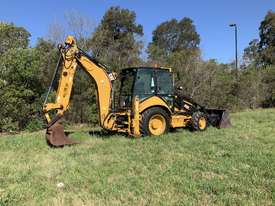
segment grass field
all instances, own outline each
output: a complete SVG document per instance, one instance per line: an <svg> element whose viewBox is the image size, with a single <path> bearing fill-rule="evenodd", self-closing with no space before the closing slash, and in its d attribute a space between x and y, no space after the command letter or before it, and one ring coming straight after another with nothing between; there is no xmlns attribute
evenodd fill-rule
<svg viewBox="0 0 275 206"><path fill-rule="evenodd" d="M211 128L204 132L190 132L186 130L182 130L159 137L152 137L133 139L118 135L106 137L91 135L86 132L78 132L71 135L73 139L81 140L84 144L60 149L52 149L45 144L44 131L30 134L23 134L12 136L0 136L0 206L7 205L127 205L275 205L275 110L269 109L237 113L231 115L233 128L220 130Z"/></svg>

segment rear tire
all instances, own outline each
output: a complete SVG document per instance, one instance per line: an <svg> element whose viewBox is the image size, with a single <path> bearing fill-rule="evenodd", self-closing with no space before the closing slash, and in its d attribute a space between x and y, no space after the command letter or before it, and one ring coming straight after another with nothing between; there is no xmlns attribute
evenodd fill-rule
<svg viewBox="0 0 275 206"><path fill-rule="evenodd" d="M208 124L207 119L204 113L200 112L196 112L194 113L193 113L191 121L191 126L194 131L203 131L207 129Z"/></svg>
<svg viewBox="0 0 275 206"><path fill-rule="evenodd" d="M155 107L148 109L142 113L141 119L140 122L140 132L142 136L158 136L168 132L170 127L170 118L166 111L163 109L159 107Z"/></svg>

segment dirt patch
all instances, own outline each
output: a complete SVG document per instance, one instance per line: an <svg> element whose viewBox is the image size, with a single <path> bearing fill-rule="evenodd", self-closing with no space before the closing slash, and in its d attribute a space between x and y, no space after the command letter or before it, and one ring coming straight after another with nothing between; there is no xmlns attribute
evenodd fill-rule
<svg viewBox="0 0 275 206"><path fill-rule="evenodd" d="M4 132L0 132L0 137L4 137L17 135L21 135L30 134L44 132L44 130L38 130L40 131L35 131L31 132L27 131L18 131Z"/></svg>
<svg viewBox="0 0 275 206"><path fill-rule="evenodd" d="M0 132L0 137L6 136L10 136L20 134L20 132Z"/></svg>

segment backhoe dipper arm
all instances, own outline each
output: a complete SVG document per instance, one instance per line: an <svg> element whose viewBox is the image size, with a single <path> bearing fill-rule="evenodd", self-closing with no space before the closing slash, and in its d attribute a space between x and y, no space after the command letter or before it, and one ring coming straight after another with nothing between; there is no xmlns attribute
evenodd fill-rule
<svg viewBox="0 0 275 206"><path fill-rule="evenodd" d="M68 109L70 100L73 83L74 76L76 71L79 66L86 71L96 84L97 90L97 104L99 108L99 113L100 125L103 127L104 121L108 114L111 101L111 94L112 86L111 81L107 73L101 65L92 59L90 58L79 49L77 47L75 40L72 36L68 36L65 42L65 46L60 46L59 48L62 56L63 64L61 73L55 102L53 103L46 103L43 108L44 113L48 123L49 124L57 118L63 116L64 112ZM52 110L57 110L56 116L52 121L48 112Z"/></svg>

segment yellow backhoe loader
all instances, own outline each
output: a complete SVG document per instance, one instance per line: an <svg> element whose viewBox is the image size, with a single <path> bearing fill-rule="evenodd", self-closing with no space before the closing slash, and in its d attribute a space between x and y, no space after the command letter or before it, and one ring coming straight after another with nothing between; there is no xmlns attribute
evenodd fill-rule
<svg viewBox="0 0 275 206"><path fill-rule="evenodd" d="M75 72L79 69L84 69L87 73L95 82L97 93L97 101L100 126L106 130L114 132L122 132L137 137L142 136L161 135L169 131L170 128L178 128L189 127L194 130L203 131L210 125L219 128L223 128L231 126L228 114L225 110L210 109L206 109L189 98L175 94L173 71L169 68L141 67L123 69L118 76L112 72L107 72L106 66L100 63L94 58L90 56L77 47L75 39L71 36L68 36L64 45L59 45L60 57L50 86L44 104L43 109L47 122L46 138L49 145L57 147L76 143L65 136L63 127L61 123L61 119L67 109L68 110ZM48 97L57 74L60 67L63 67L60 75L58 89L56 95L56 99L54 103L47 103ZM119 96L118 101L114 104L114 85L115 80L120 82Z"/></svg>

